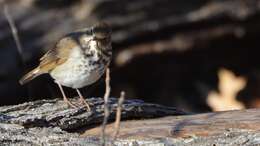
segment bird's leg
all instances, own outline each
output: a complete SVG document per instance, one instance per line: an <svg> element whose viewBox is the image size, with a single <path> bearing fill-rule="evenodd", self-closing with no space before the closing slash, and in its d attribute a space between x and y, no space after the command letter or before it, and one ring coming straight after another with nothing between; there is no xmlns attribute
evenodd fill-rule
<svg viewBox="0 0 260 146"><path fill-rule="evenodd" d="M66 96L61 84L59 82L55 81L57 84L62 94L64 102L66 103L70 106L74 108L76 108L76 106L70 102Z"/></svg>
<svg viewBox="0 0 260 146"><path fill-rule="evenodd" d="M80 102L81 104L85 104L87 108L88 111L92 110L91 109L89 104L88 103L84 98L81 93L79 89L76 89L77 92L79 96L80 100Z"/></svg>

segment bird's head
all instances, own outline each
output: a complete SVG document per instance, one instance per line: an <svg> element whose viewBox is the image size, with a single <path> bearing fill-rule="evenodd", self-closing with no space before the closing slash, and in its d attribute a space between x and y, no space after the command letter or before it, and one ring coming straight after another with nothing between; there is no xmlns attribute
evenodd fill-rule
<svg viewBox="0 0 260 146"><path fill-rule="evenodd" d="M107 24L103 22L101 23L99 23L92 27L92 33L94 37L94 39L99 40L101 40L106 39L111 37L111 33L112 31L108 24Z"/></svg>

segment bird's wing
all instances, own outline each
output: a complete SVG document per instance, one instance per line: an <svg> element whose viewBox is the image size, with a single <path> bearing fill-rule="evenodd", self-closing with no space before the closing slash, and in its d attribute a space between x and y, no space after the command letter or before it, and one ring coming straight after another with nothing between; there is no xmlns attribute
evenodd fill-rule
<svg viewBox="0 0 260 146"><path fill-rule="evenodd" d="M78 45L76 40L69 36L62 38L56 45L53 49L50 50L44 55L40 58L40 66L39 64L40 69L46 72L48 72L50 71L58 65L63 63L67 60L71 50Z"/></svg>

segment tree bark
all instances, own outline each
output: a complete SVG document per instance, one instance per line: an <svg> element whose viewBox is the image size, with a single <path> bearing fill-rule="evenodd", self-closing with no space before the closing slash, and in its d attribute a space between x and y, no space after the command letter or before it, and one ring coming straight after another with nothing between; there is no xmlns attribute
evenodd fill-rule
<svg viewBox="0 0 260 146"><path fill-rule="evenodd" d="M93 105L91 111L87 112L87 108L82 106L78 108L68 108L64 102L58 99L48 100L40 100L17 105L0 107L0 143L6 145L14 144L15 145L52 145L85 145L86 140L91 144L95 143L99 146L99 141L95 138L80 138L80 133L88 129L98 126L102 123L104 110L103 102L102 98L92 98L87 101ZM155 104L145 103L140 100L126 100L122 106L123 107L122 114L122 119L133 119L161 117L163 116L185 114L185 112L175 109L175 108L163 106ZM109 98L109 104L111 113L109 119L110 122L114 120L117 106L117 99L113 98ZM77 99L72 99L72 102L77 102Z"/></svg>
<svg viewBox="0 0 260 146"><path fill-rule="evenodd" d="M127 100L123 105L122 118L121 125L118 137L113 143L116 145L150 145L154 144L175 145L194 145L201 146L224 145L256 145L260 144L260 110L256 109L199 114L188 114L176 109L155 104L145 103L139 100ZM103 118L103 100L100 98L92 98L88 101L93 104L92 111L87 112L84 106L75 109L71 108L67 108L63 101L57 99L49 100L40 100L17 105L0 107L0 143L3 145L80 145L89 145L98 146L100 139L100 124ZM111 110L110 123L114 118L117 105L117 100L111 97L109 103L110 103ZM111 142L111 134L115 130L112 122L107 126L106 133L108 138L107 143ZM72 99L74 103L78 99Z"/></svg>

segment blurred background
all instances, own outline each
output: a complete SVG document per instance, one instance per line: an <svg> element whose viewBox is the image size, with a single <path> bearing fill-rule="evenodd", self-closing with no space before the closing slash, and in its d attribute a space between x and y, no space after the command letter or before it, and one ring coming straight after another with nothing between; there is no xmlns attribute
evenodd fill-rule
<svg viewBox="0 0 260 146"><path fill-rule="evenodd" d="M121 90L125 90L127 99L135 98L154 103L177 107L186 111L201 112L260 107L260 61L259 57L260 41L260 0L191 0L187 1L181 0L5 0L0 0L0 102L2 106L40 99L55 98L61 98L61 94L58 88L49 75L42 75L24 86L19 85L18 79L26 72L38 65L39 59L46 51L54 46L55 42L67 33L78 29L91 26L97 22L104 21L110 24L113 30L113 51L114 55L111 67L111 76L112 96L118 97ZM81 89L86 97L104 96L104 77L94 85ZM20 55L7 20L8 14L15 24L22 46L22 51ZM66 93L71 96L76 96L76 92L66 87Z"/></svg>

